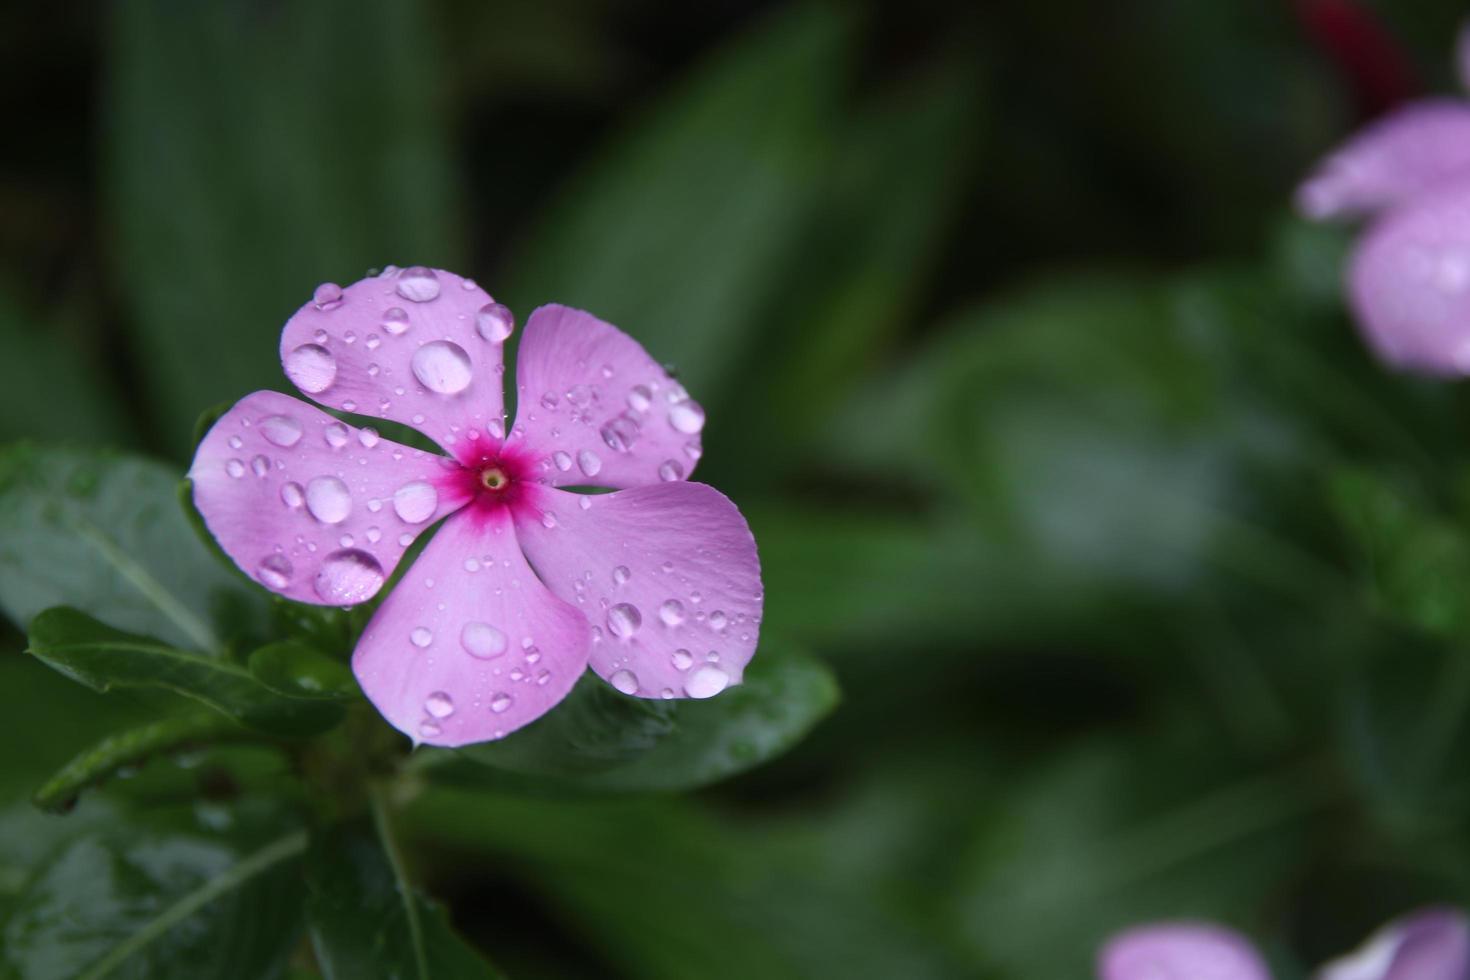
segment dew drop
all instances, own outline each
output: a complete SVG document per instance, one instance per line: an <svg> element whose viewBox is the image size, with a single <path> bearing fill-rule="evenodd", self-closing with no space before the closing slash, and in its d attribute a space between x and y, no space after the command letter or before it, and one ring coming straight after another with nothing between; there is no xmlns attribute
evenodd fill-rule
<svg viewBox="0 0 1470 980"><path fill-rule="evenodd" d="M384 580L382 568L371 555L357 549L348 549L335 552L326 559L317 574L314 585L317 595L325 601L334 604L354 604L368 599L380 589Z"/></svg>
<svg viewBox="0 0 1470 980"><path fill-rule="evenodd" d="M577 460L579 468L586 477L594 477L599 473L602 467L602 462L599 456L590 450L583 450L578 453Z"/></svg>
<svg viewBox="0 0 1470 980"><path fill-rule="evenodd" d="M712 697L725 689L729 682L729 677L723 669L712 664L705 664L693 671L686 680L684 686L685 692L689 697L699 699Z"/></svg>
<svg viewBox="0 0 1470 980"><path fill-rule="evenodd" d="M658 467L658 475L661 480L665 482L674 482L682 479L684 475L683 467L678 463L672 460L666 460Z"/></svg>
<svg viewBox="0 0 1470 980"><path fill-rule="evenodd" d="M492 712L499 714L503 713L510 708L513 703L513 697L506 693L498 693L494 695L489 703L489 707Z"/></svg>
<svg viewBox="0 0 1470 980"><path fill-rule="evenodd" d="M282 554L276 553L267 557L260 562L257 571L257 575L261 582L270 588L278 590L283 589L288 585L293 571L292 563Z"/></svg>
<svg viewBox="0 0 1470 980"><path fill-rule="evenodd" d="M384 312L381 322L383 329L392 336L399 336L408 330L411 322L406 311L400 307L392 307Z"/></svg>
<svg viewBox="0 0 1470 980"><path fill-rule="evenodd" d="M340 423L334 423L327 426L324 432L325 442L334 449L339 449L346 445L349 440L349 434L346 426Z"/></svg>
<svg viewBox="0 0 1470 980"><path fill-rule="evenodd" d="M468 653L480 659L492 659L503 654L507 647L507 638L505 633L496 627L483 622L470 622L465 625L461 633L461 644Z"/></svg>
<svg viewBox="0 0 1470 980"><path fill-rule="evenodd" d="M579 507L583 510L589 510L592 504L591 497L592 496L583 494L578 496Z"/></svg>
<svg viewBox="0 0 1470 980"><path fill-rule="evenodd" d="M683 623L685 619L685 609L682 603L676 599L669 599L660 606L659 613L660 619L666 626L674 627Z"/></svg>
<svg viewBox="0 0 1470 980"><path fill-rule="evenodd" d="M687 434L695 434L701 431L705 422L705 414L702 408L695 402L686 400L674 404L669 411L669 421L672 427L678 431Z"/></svg>
<svg viewBox="0 0 1470 980"><path fill-rule="evenodd" d="M351 510L352 502L351 495L343 481L330 475L313 478L307 485L305 495L307 508L316 519L326 524L336 524L346 519Z"/></svg>
<svg viewBox="0 0 1470 980"><path fill-rule="evenodd" d="M255 476L262 478L268 474L270 467L270 461L265 455L256 455L251 462L251 469Z"/></svg>
<svg viewBox="0 0 1470 980"><path fill-rule="evenodd" d="M260 429L265 438L272 444L282 448L290 448L300 441L303 434L302 426L294 418L283 415L273 415L262 419L260 423Z"/></svg>
<svg viewBox="0 0 1470 980"><path fill-rule="evenodd" d="M558 450L553 453L552 457L554 464L559 471L566 472L571 468L573 462L571 455L564 451Z"/></svg>
<svg viewBox="0 0 1470 980"><path fill-rule="evenodd" d="M230 477L238 479L244 475L245 469L244 463L238 459L229 459L225 465L225 470Z"/></svg>
<svg viewBox="0 0 1470 980"><path fill-rule="evenodd" d="M630 452L639 435L639 427L636 421L625 415L614 418L602 427L600 434L605 444L614 451L625 453Z"/></svg>
<svg viewBox="0 0 1470 980"><path fill-rule="evenodd" d="M620 565L613 569L612 574L612 580L616 586L622 586L631 578L631 572L626 566Z"/></svg>
<svg viewBox="0 0 1470 980"><path fill-rule="evenodd" d="M333 309L342 303L343 293L341 287L334 283L324 282L317 287L313 295L313 302L317 309L322 310Z"/></svg>
<svg viewBox="0 0 1470 980"><path fill-rule="evenodd" d="M693 657L689 650L681 648L675 650L671 657L672 662L675 668L681 670L687 670L693 663Z"/></svg>
<svg viewBox="0 0 1470 980"><path fill-rule="evenodd" d="M443 691L434 691L426 698L424 706L426 712L434 718L441 719L449 717L455 710L451 697Z"/></svg>
<svg viewBox="0 0 1470 980"><path fill-rule="evenodd" d="M623 669L612 674L609 681L614 688L624 694L631 695L636 693L639 687L639 682L635 674L631 670Z"/></svg>
<svg viewBox="0 0 1470 980"><path fill-rule="evenodd" d="M437 276L432 270L422 266L415 266L404 269L399 273L396 288L398 295L413 302L427 302L436 299L440 294L441 287Z"/></svg>
<svg viewBox="0 0 1470 980"><path fill-rule="evenodd" d="M641 627L642 617L636 606L628 603L620 603L613 606L608 610L607 619L608 629L615 635L622 638L629 638Z"/></svg>
<svg viewBox="0 0 1470 980"><path fill-rule="evenodd" d="M368 542L375 544L379 542L381 538L381 531L377 526L373 526L366 529L365 535Z"/></svg>
<svg viewBox="0 0 1470 980"><path fill-rule="evenodd" d="M288 482L281 489L281 500L290 508L299 508L305 503L305 494L301 484L294 482Z"/></svg>
<svg viewBox="0 0 1470 980"><path fill-rule="evenodd" d="M425 721L420 726L419 730L421 735L426 738L433 738L439 736L442 732L441 727L433 722Z"/></svg>
<svg viewBox="0 0 1470 980"><path fill-rule="evenodd" d="M433 635L432 631L425 627L419 626L410 631L410 639L413 645L421 649L426 648L433 642Z"/></svg>
<svg viewBox="0 0 1470 980"><path fill-rule="evenodd" d="M439 340L424 344L414 352L411 362L411 368L414 375L423 386L436 393L450 395L459 393L468 387L472 378L472 368L470 358L463 348L451 341Z"/></svg>
<svg viewBox="0 0 1470 980"><path fill-rule="evenodd" d="M373 427L365 427L358 431L359 442L362 446L369 449L376 447L380 441L380 435Z"/></svg>
<svg viewBox="0 0 1470 980"><path fill-rule="evenodd" d="M543 513L541 519L541 524L548 529L554 529L557 525L557 521L554 514L548 511Z"/></svg>
<svg viewBox="0 0 1470 980"><path fill-rule="evenodd" d="M438 505L437 492L432 485L422 481L413 481L395 490L393 501L394 509L399 518L410 524L419 524L428 520L434 513Z"/></svg>
<svg viewBox="0 0 1470 980"><path fill-rule="evenodd" d="M651 393L645 385L635 385L629 392L627 399L629 406L634 410L640 413L644 413L648 411L651 405Z"/></svg>
<svg viewBox="0 0 1470 980"><path fill-rule="evenodd" d="M726 614L722 611L717 610L710 613L708 620L710 627L719 632L723 632L726 628L728 624L728 620Z"/></svg>
<svg viewBox="0 0 1470 980"><path fill-rule="evenodd" d="M243 439L237 435L230 437L228 443L231 449L238 450L243 448L244 444Z"/></svg>
<svg viewBox="0 0 1470 980"><path fill-rule="evenodd" d="M333 354L318 344L303 344L291 351L285 358L285 371L291 381L304 391L314 394L323 392L334 383L337 373L337 364Z"/></svg>
<svg viewBox="0 0 1470 980"><path fill-rule="evenodd" d="M514 328L514 317L510 310L502 304L492 302L480 308L476 315L475 323L477 331L482 338L490 343L499 344L509 338Z"/></svg>

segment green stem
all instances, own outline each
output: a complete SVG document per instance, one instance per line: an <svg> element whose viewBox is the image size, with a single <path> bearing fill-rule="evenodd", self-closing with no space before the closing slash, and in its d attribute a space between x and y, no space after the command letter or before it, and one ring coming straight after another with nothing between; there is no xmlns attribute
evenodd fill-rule
<svg viewBox="0 0 1470 980"><path fill-rule="evenodd" d="M374 786L371 795L372 817L395 879L395 886L403 905L413 947L417 971L421 980L428 980L430 975L418 904L413 888L408 879L401 853L392 832L383 787Z"/></svg>

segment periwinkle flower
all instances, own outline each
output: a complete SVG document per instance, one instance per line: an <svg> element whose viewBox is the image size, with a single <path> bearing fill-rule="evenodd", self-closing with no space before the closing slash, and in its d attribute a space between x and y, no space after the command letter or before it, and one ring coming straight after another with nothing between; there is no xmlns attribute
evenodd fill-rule
<svg viewBox="0 0 1470 980"><path fill-rule="evenodd" d="M1297 191L1298 208L1313 219L1366 217L1370 221L1352 253L1347 274L1348 298L1369 344L1384 361L1399 368L1437 376L1470 374L1470 102L1463 99L1428 99L1408 104L1365 128L1327 156ZM1470 88L1470 38L1462 34L1458 50L1462 81Z"/></svg>
<svg viewBox="0 0 1470 980"><path fill-rule="evenodd" d="M439 444L447 455L410 448L276 392L260 391L243 398L204 436L190 471L195 502L210 532L244 572L275 593L301 602L345 606L372 599L421 533L444 522L373 615L351 661L363 691L388 721L416 741L452 746L501 737L542 715L565 696L588 665L622 693L648 698L710 697L739 682L756 646L763 596L754 538L736 506L710 486L686 481L701 455L702 408L629 336L585 312L553 304L535 310L525 325L516 363L516 424L505 430L503 345L514 330L512 314L471 281L441 269L390 269L345 288L326 283L286 324L280 345L284 371L297 388L324 407L401 422ZM570 492L563 487L606 488L612 493Z"/></svg>
<svg viewBox="0 0 1470 980"><path fill-rule="evenodd" d="M1099 980L1272 980L1264 960L1249 940L1229 929L1209 923L1167 922L1134 927L1111 938L1098 954ZM1320 967L1315 980L1470 980L1470 921L1458 910L1434 906L1407 914L1378 929L1358 950Z"/></svg>

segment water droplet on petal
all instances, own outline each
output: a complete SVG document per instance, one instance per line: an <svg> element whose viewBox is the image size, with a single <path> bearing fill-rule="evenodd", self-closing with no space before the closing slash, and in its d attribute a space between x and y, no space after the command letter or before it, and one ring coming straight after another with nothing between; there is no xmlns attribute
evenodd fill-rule
<svg viewBox="0 0 1470 980"><path fill-rule="evenodd" d="M557 521L554 514L548 511L543 513L541 519L542 526L548 529L554 529L557 525Z"/></svg>
<svg viewBox="0 0 1470 980"><path fill-rule="evenodd" d="M272 444L282 448L289 448L295 445L301 438L303 434L302 426L293 418L283 415L274 415L262 419L260 423L260 429L265 438Z"/></svg>
<svg viewBox="0 0 1470 980"><path fill-rule="evenodd" d="M591 497L585 494L583 495L579 495L578 499L579 507L583 510L589 510L592 504Z"/></svg>
<svg viewBox="0 0 1470 980"><path fill-rule="evenodd" d="M251 462L251 469L255 476L263 478L268 474L270 467L270 461L265 455L256 455Z"/></svg>
<svg viewBox="0 0 1470 980"><path fill-rule="evenodd" d="M461 634L461 643L465 650L473 656L482 659L491 659L502 655L507 647L507 638L505 633L492 625L481 622L470 622L465 625Z"/></svg>
<svg viewBox="0 0 1470 980"><path fill-rule="evenodd" d="M243 448L244 444L243 439L237 435L230 437L228 443L230 447L235 450L239 450Z"/></svg>
<svg viewBox="0 0 1470 980"><path fill-rule="evenodd" d="M602 461L595 453L589 450L583 450L578 453L577 462L580 469L587 477L595 477L602 468Z"/></svg>
<svg viewBox="0 0 1470 980"><path fill-rule="evenodd" d="M313 302L317 309L326 310L335 308L342 302L343 294L341 287L334 283L324 282L317 287L313 295Z"/></svg>
<svg viewBox="0 0 1470 980"><path fill-rule="evenodd" d="M635 385L629 392L627 399L629 406L634 410L640 413L644 413L648 411L651 405L651 393L645 385Z"/></svg>
<svg viewBox="0 0 1470 980"><path fill-rule="evenodd" d="M339 449L346 445L349 440L349 435L346 426L340 423L334 423L327 426L324 432L325 442L334 449Z"/></svg>
<svg viewBox="0 0 1470 980"><path fill-rule="evenodd" d="M289 482L282 487L281 498L286 505L294 509L302 506L305 501L305 495L302 487L299 483Z"/></svg>
<svg viewBox="0 0 1470 980"><path fill-rule="evenodd" d="M337 364L334 356L325 348L317 344L303 344L291 351L285 358L285 371L291 381L304 391L314 394L323 392L334 383L337 372Z"/></svg>
<svg viewBox="0 0 1470 980"><path fill-rule="evenodd" d="M674 482L682 479L684 475L683 466L672 460L666 460L658 467L658 474L661 480L665 482Z"/></svg>
<svg viewBox="0 0 1470 980"><path fill-rule="evenodd" d="M381 323L384 330L391 335L400 336L409 329L410 319L406 311L400 307L392 307L384 312Z"/></svg>
<svg viewBox="0 0 1470 980"><path fill-rule="evenodd" d="M639 427L636 421L624 414L611 420L601 428L600 434L605 444L616 452L630 452L639 435Z"/></svg>
<svg viewBox="0 0 1470 980"><path fill-rule="evenodd" d="M693 655L686 649L681 648L674 651L671 657L674 668L681 670L686 670L693 664Z"/></svg>
<svg viewBox="0 0 1470 980"><path fill-rule="evenodd" d="M723 632L726 628L728 624L728 620L726 614L722 611L717 610L710 613L708 620L710 627L716 631Z"/></svg>
<svg viewBox="0 0 1470 980"><path fill-rule="evenodd" d="M380 440L380 435L373 427L366 427L359 430L358 435L360 444L365 448L373 448L377 446Z"/></svg>
<svg viewBox="0 0 1470 980"><path fill-rule="evenodd" d="M729 682L729 678L725 671L719 667L711 664L705 664L693 671L686 680L684 686L685 692L689 697L699 699L712 697L725 689Z"/></svg>
<svg viewBox="0 0 1470 980"><path fill-rule="evenodd" d="M635 674L631 670L624 669L615 672L610 676L609 681L614 688L624 694L631 695L636 693L639 687L639 682Z"/></svg>
<svg viewBox="0 0 1470 980"><path fill-rule="evenodd" d="M421 735L426 738L433 738L439 736L442 732L441 727L433 722L425 721L420 726L419 730Z"/></svg>
<svg viewBox="0 0 1470 980"><path fill-rule="evenodd" d="M666 626L673 627L682 624L685 619L685 609L682 603L676 599L669 599L660 606L659 613L660 619Z"/></svg>
<svg viewBox="0 0 1470 980"><path fill-rule="evenodd" d="M361 602L373 596L382 586L384 579L382 568L371 555L357 549L348 549L335 552L326 559L317 574L314 585L317 595L325 601L334 604L353 604Z"/></svg>
<svg viewBox="0 0 1470 980"><path fill-rule="evenodd" d="M416 350L411 361L412 372L423 386L436 393L450 395L459 393L468 387L472 378L472 365L469 357L462 347L452 341L438 340L423 345Z"/></svg>
<svg viewBox="0 0 1470 980"><path fill-rule="evenodd" d="M503 713L510 708L513 702L513 697L505 693L498 693L492 697L489 706L491 711L498 714Z"/></svg>
<svg viewBox="0 0 1470 980"><path fill-rule="evenodd" d="M414 302L426 302L434 300L440 295L441 285L434 271L422 266L414 266L404 269L399 273L396 288L397 294Z"/></svg>
<svg viewBox="0 0 1470 980"><path fill-rule="evenodd" d="M322 476L312 479L307 485L305 495L307 507L315 519L328 524L336 524L346 519L351 510L352 499L347 487L340 479L330 476Z"/></svg>
<svg viewBox="0 0 1470 980"><path fill-rule="evenodd" d="M607 616L607 626L614 635L623 638L631 637L641 627L642 617L640 612L635 605L627 603L620 603L609 608Z"/></svg>
<svg viewBox="0 0 1470 980"><path fill-rule="evenodd" d="M571 455L564 451L558 450L553 453L552 457L554 464L559 471L566 472L571 468L573 462Z"/></svg>
<svg viewBox="0 0 1470 980"><path fill-rule="evenodd" d="M451 697L443 691L434 691L426 698L424 706L427 713L435 718L442 719L452 715L455 709Z"/></svg>
<svg viewBox="0 0 1470 980"><path fill-rule="evenodd" d="M393 500L394 509L399 518L410 524L418 524L428 520L436 511L438 504L437 492L433 486L423 481L415 481L404 485L395 492Z"/></svg>
<svg viewBox="0 0 1470 980"><path fill-rule="evenodd" d="M674 404L669 411L669 421L672 427L678 431L687 434L694 434L700 432L705 422L705 414L702 408L695 402L686 400Z"/></svg>
<svg viewBox="0 0 1470 980"><path fill-rule="evenodd" d="M413 645L421 649L429 646L433 641L433 635L432 631L424 627L416 627L410 633L410 639Z"/></svg>
<svg viewBox="0 0 1470 980"><path fill-rule="evenodd" d="M631 571L625 566L619 565L612 570L612 579L615 585L620 586L625 584L631 578Z"/></svg>
<svg viewBox="0 0 1470 980"><path fill-rule="evenodd" d="M509 338L514 328L514 317L510 310L502 304L492 302L480 308L476 315L476 330L482 338L491 343L500 344Z"/></svg>
<svg viewBox="0 0 1470 980"><path fill-rule="evenodd" d="M293 570L292 564L284 555L277 553L267 557L260 562L257 571L259 580L268 587L277 590L284 589L289 583Z"/></svg>
<svg viewBox="0 0 1470 980"><path fill-rule="evenodd" d="M245 469L244 463L238 459L229 459L225 465L225 470L230 477L238 479L244 475Z"/></svg>

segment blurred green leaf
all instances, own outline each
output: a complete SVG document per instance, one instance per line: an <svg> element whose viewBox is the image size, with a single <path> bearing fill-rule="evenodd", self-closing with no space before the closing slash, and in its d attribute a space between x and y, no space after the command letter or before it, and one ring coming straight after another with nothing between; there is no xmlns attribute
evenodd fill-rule
<svg viewBox="0 0 1470 980"><path fill-rule="evenodd" d="M345 664L301 643L294 641L281 641L258 649L249 656L248 665L250 673L265 686L281 694L296 698L328 700L350 700L360 696L360 689L351 671Z"/></svg>
<svg viewBox="0 0 1470 980"><path fill-rule="evenodd" d="M204 406L260 388L283 386L277 342L284 322L322 279L349 282L386 263L458 265L459 240L453 217L457 198L430 26L424 11L383 0L274 6L237 2L183 7L153 0L110 7L104 135L108 200L117 231L116 252L128 258L120 279L132 308L140 362L167 448L183 456L191 424Z"/></svg>
<svg viewBox="0 0 1470 980"><path fill-rule="evenodd" d="M137 765L154 754L200 743L238 737L242 730L233 721L215 712L195 711L165 717L141 726L111 733L73 758L36 791L33 802L42 809L65 810L71 807L82 789L111 775L122 767Z"/></svg>
<svg viewBox="0 0 1470 980"><path fill-rule="evenodd" d="M454 757L526 777L499 781L503 784L595 792L665 791L694 789L751 768L784 753L837 705L838 691L835 679L823 664L793 646L766 639L748 667L742 684L707 700L654 701L625 697L589 672L566 700L538 721L503 740L478 744L457 751ZM445 779L484 779L482 774L441 761L430 766Z"/></svg>
<svg viewBox="0 0 1470 980"><path fill-rule="evenodd" d="M197 540L175 502L177 475L162 465L138 458L97 451L39 448L21 444L0 451L0 609L23 629L39 611L55 605L75 605L123 629L159 636L169 642L219 652L225 644L212 622L221 609L232 604L261 605L258 598L244 592Z"/></svg>
<svg viewBox="0 0 1470 980"><path fill-rule="evenodd" d="M835 5L803 4L776 15L708 61L576 179L516 261L506 291L522 309L554 301L584 308L630 332L659 360L672 362L695 397L708 403L730 390L742 359L756 339L760 315L775 293L777 276L799 248L831 148L827 124L836 110L851 41L849 18Z"/></svg>
<svg viewBox="0 0 1470 980"><path fill-rule="evenodd" d="M149 978L187 976L252 980L277 975L299 935L301 899L294 866L307 845L305 831L292 832L254 848L228 833L165 831L118 822L108 829L80 836L49 857L38 869L17 902L0 935L0 976L17 980L100 980L104 977Z"/></svg>
<svg viewBox="0 0 1470 980"><path fill-rule="evenodd" d="M330 828L314 836L307 859L307 915L316 959L326 980L350 980L376 976L387 980L470 980L500 976L469 946L455 934L444 911L421 895L402 875L402 870L367 822Z"/></svg>
<svg viewBox="0 0 1470 980"><path fill-rule="evenodd" d="M60 672L101 692L117 687L158 687L201 701L248 727L270 734L296 736L315 734L333 727L342 719L341 705L315 698L286 697L274 691L232 662L175 649L152 639L116 630L76 610L62 607L47 610L33 619L29 651Z"/></svg>

